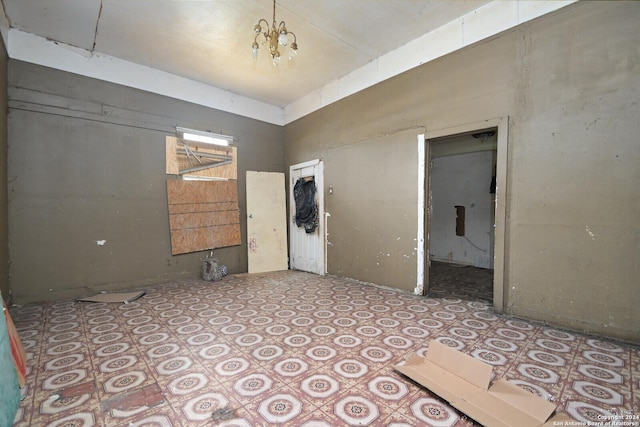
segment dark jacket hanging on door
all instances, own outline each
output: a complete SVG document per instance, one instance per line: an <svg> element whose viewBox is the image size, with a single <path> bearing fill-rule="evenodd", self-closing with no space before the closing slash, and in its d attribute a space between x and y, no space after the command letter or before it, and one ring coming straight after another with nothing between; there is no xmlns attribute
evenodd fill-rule
<svg viewBox="0 0 640 427"><path fill-rule="evenodd" d="M299 227L304 227L306 233L313 233L318 225L318 210L315 197L316 189L314 177L298 179L294 187L294 196L296 207L295 223Z"/></svg>

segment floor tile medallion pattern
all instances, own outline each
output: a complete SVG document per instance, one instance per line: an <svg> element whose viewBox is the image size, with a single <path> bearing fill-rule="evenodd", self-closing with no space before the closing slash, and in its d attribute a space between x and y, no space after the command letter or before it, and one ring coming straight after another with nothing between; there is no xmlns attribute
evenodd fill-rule
<svg viewBox="0 0 640 427"><path fill-rule="evenodd" d="M495 374L555 403L562 410L584 424L620 414L640 415L640 348L565 331L494 314L487 299L435 288L428 298L344 279L291 271L255 275L232 275L219 282L187 281L148 288L145 296L129 304L80 303L70 301L14 307L11 312L28 354L28 386L13 426L271 426L469 426L475 423L392 368L411 352L424 355L433 338L493 365Z"/></svg>

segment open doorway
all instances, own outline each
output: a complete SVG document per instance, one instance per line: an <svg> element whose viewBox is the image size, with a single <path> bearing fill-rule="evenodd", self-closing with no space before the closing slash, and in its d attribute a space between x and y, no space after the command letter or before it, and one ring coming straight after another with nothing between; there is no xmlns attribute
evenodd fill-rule
<svg viewBox="0 0 640 427"><path fill-rule="evenodd" d="M429 288L427 296L452 296L465 299L493 300L493 262L495 233L495 204L497 137L497 129L487 129L477 132L467 133L430 140L429 195Z"/></svg>
<svg viewBox="0 0 640 427"><path fill-rule="evenodd" d="M489 171L489 178L483 178L480 183L491 204L490 212L493 229L489 229L489 244L485 246L478 243L477 235L468 236L468 215L477 205L471 208L472 201L465 204L454 202L453 206L445 207L445 215L455 223L451 226L456 237L464 241L457 244L467 245L467 262L459 265L470 265L476 272L493 268L492 281L492 299L494 311L501 314L504 310L505 262L507 255L505 251L507 174L508 116L497 118L429 131L418 136L418 232L417 236L418 252L416 294L425 295L430 294L432 285L429 279L433 270L434 275L433 280L438 280L438 263L444 261L449 265L456 258L455 252L449 257L450 250L435 254L433 262L435 269L432 269L432 233L437 231L431 223L434 219L432 213L433 204L431 188L432 182L432 153L437 157L451 157L483 151L489 152L494 169ZM489 143L488 138L495 138L491 146L486 146L480 151L476 146ZM462 141L469 138L476 139L475 144ZM455 274L450 271L442 274L455 277ZM469 250L473 245L477 246L474 251ZM464 247L460 246L464 260ZM444 267L460 268L448 265Z"/></svg>

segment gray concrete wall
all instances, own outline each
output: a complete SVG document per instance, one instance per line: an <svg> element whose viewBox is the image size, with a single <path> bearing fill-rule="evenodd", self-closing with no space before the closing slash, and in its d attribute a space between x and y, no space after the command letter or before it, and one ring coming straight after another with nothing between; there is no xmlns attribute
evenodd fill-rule
<svg viewBox="0 0 640 427"><path fill-rule="evenodd" d="M640 31L640 2L580 2L561 11L425 65L327 107L286 126L285 135L287 165L317 158L325 159L325 188L334 187L334 195L325 194L326 209L331 215L329 225L328 272L412 291L416 284L417 186L418 153L416 135L432 129L442 129L497 117L509 116L504 306L506 313L573 329L640 342L640 184Z"/></svg>
<svg viewBox="0 0 640 427"><path fill-rule="evenodd" d="M8 301L10 296L9 273L8 229L8 213L7 190L7 140L8 136L7 127L7 77L8 57L4 42L0 39L0 292L5 301Z"/></svg>
<svg viewBox="0 0 640 427"><path fill-rule="evenodd" d="M245 172L251 170L284 172L282 127L182 102L177 100L18 61L9 61L9 233L11 264L11 288L17 303L82 296L101 290L130 289L174 280L200 277L201 260L207 253L200 252L176 256L171 255L165 172L165 135L175 135L175 125L212 131L233 136L238 140L238 183L242 240L242 246L217 249L214 255L234 273L247 271L246 243ZM97 245L97 240L106 240L106 245Z"/></svg>

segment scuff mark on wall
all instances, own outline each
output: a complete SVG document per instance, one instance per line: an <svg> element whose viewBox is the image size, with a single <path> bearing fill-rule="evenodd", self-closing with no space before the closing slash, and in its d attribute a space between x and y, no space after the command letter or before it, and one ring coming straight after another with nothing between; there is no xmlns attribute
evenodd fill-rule
<svg viewBox="0 0 640 427"><path fill-rule="evenodd" d="M589 130L590 127L595 124L600 120L600 117L597 118L586 125L586 130Z"/></svg>
<svg viewBox="0 0 640 427"><path fill-rule="evenodd" d="M593 232L591 231L589 226L587 224L586 229L586 231L593 241L594 240L596 239L596 238Z"/></svg>
<svg viewBox="0 0 640 427"><path fill-rule="evenodd" d="M248 248L250 252L255 253L258 251L258 246L256 238L252 235L252 236L249 240L248 244Z"/></svg>

